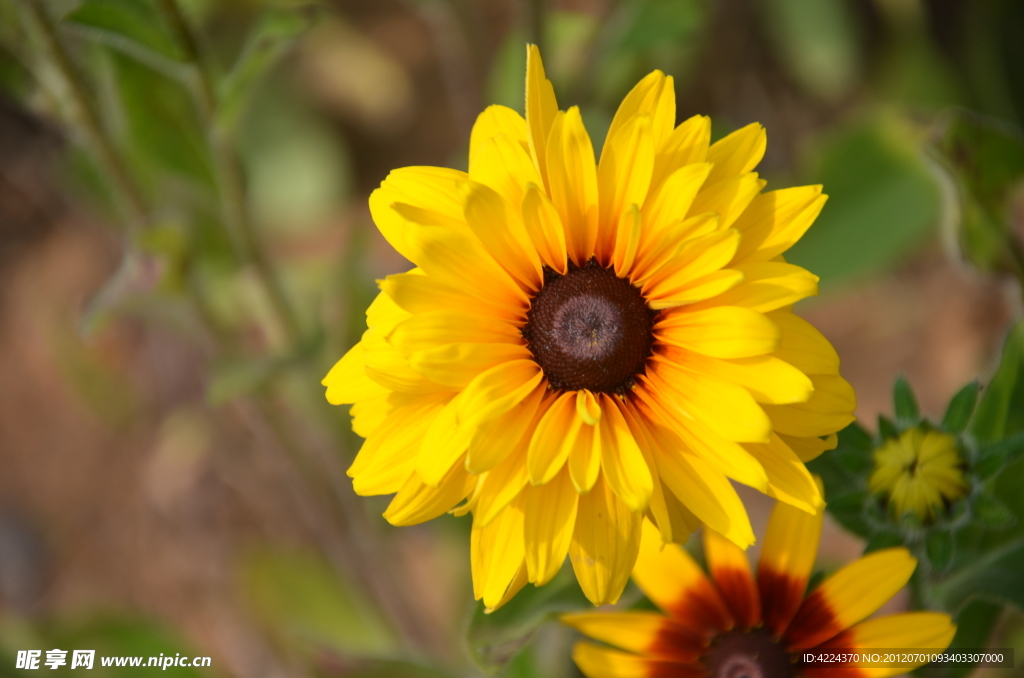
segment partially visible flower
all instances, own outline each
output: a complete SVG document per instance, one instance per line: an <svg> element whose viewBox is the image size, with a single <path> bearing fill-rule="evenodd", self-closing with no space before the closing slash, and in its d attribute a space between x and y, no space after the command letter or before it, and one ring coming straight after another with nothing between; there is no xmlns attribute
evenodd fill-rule
<svg viewBox="0 0 1024 678"><path fill-rule="evenodd" d="M368 331L324 379L330 403L352 404L353 428L367 439L348 472L358 495L396 494L384 515L394 525L418 524L452 510L473 513L471 552L474 593L489 608L499 607L526 584L544 585L569 557L583 590L595 605L617 601L638 554L642 517L651 516L665 541L682 542L703 522L744 548L753 542L753 530L732 481L748 485L812 514L824 503L803 463L835 445L837 431L853 420L854 391L839 373L839 357L824 336L791 311L795 302L817 293L817 277L782 256L814 222L826 199L817 185L762 192L765 182L753 171L766 151L766 130L754 123L711 144L710 119L697 115L677 125L673 79L656 70L636 85L618 108L598 159L577 107L561 112L536 47L529 47L524 117L507 107L491 106L480 115L470 135L469 172L420 166L393 171L369 199L372 216L382 235L417 267L381 281L381 293L367 310Z"/></svg>
<svg viewBox="0 0 1024 678"><path fill-rule="evenodd" d="M904 547L876 551L836 571L805 595L821 532L822 515L813 516L779 502L771 516L755 580L745 554L728 540L705 526L704 551L712 578L708 579L693 558L677 545L662 546L657 530L645 522L643 543L633 574L634 581L665 614L644 611L575 613L563 616L563 622L615 649L580 641L572 654L581 671L590 678L736 678L743 675L752 678L883 678L908 671L920 664L885 667L844 664L802 664L803 652L820 650L925 649L939 651L949 646L956 629L947 613L910 612L866 620L909 581L917 562Z"/></svg>
<svg viewBox="0 0 1024 678"><path fill-rule="evenodd" d="M964 462L957 448L956 438L948 434L916 427L903 431L898 438L888 440L873 453L874 467L869 480L869 490L884 494L896 518L910 511L923 521L931 521L952 502L964 496L969 489L964 477Z"/></svg>

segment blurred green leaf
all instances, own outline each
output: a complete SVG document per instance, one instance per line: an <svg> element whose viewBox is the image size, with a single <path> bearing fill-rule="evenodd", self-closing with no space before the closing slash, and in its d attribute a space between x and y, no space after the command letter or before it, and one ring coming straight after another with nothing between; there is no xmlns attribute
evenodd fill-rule
<svg viewBox="0 0 1024 678"><path fill-rule="evenodd" d="M1020 321L1012 328L1005 342L998 371L984 391L970 426L970 432L982 443L997 441L1007 436L1024 431L1024 321Z"/></svg>
<svg viewBox="0 0 1024 678"><path fill-rule="evenodd" d="M827 288L855 276L861 276L891 264L930 231L938 215L940 193L933 178L922 162L913 134L901 120L877 115L863 123L841 131L827 139L820 150L820 161L813 175L830 197L815 225L786 255L788 261L805 267L821 277L822 288Z"/></svg>
<svg viewBox="0 0 1024 678"><path fill-rule="evenodd" d="M845 529L865 538L869 536L870 528L864 518L863 511L868 495L865 472L869 469L873 445L870 435L856 421L838 433L838 446L807 463L808 470L821 477L825 487L826 509Z"/></svg>
<svg viewBox="0 0 1024 678"><path fill-rule="evenodd" d="M1001 530L1011 527L1016 523L1016 517L1002 501L988 494L983 494L977 497L973 506L975 517L980 523L991 529Z"/></svg>
<svg viewBox="0 0 1024 678"><path fill-rule="evenodd" d="M972 599L1005 600L1024 610L1024 579L1021 575L1021 564L1024 560L1024 539L1016 539L982 555L967 566L956 571L935 586L932 592L947 610L955 611Z"/></svg>
<svg viewBox="0 0 1024 678"><path fill-rule="evenodd" d="M777 51L790 74L809 91L826 99L835 99L849 90L857 78L860 63L859 44L859 29L849 3L842 0L772 0L764 3L763 12Z"/></svg>
<svg viewBox="0 0 1024 678"><path fill-rule="evenodd" d="M127 124L126 149L138 165L154 179L165 172L170 172L195 184L211 188L214 183L206 139L191 97L181 84L169 79L136 61L116 53L111 54L120 105ZM162 185L152 190L162 192L168 190Z"/></svg>
<svg viewBox="0 0 1024 678"><path fill-rule="evenodd" d="M975 474L984 479L991 477L1007 463L1011 461L1024 452L1024 433L1020 433L999 441L982 446L978 451L976 460L972 468Z"/></svg>
<svg viewBox="0 0 1024 678"><path fill-rule="evenodd" d="M942 420L942 428L948 432L956 434L964 431L970 421L976 406L979 389L979 382L975 380L966 385L957 392L950 401Z"/></svg>
<svg viewBox="0 0 1024 678"><path fill-rule="evenodd" d="M901 375L896 380L894 386L894 413L901 426L905 427L914 425L920 421L920 415L917 401L912 389L906 379Z"/></svg>
<svg viewBox="0 0 1024 678"><path fill-rule="evenodd" d="M974 600L962 608L954 618L957 628L955 636L950 645L949 650L987 647L989 638L1003 611L1003 605L985 600ZM930 676L937 674L950 678L962 678L970 674L974 668L973 664L949 663L943 665L931 665L926 674Z"/></svg>
<svg viewBox="0 0 1024 678"><path fill-rule="evenodd" d="M62 24L82 36L106 45L144 63L148 66L176 78L183 78L187 72L185 57L168 30L160 13L150 0L85 0L63 18Z"/></svg>
<svg viewBox="0 0 1024 678"><path fill-rule="evenodd" d="M265 11L247 37L245 45L230 72L222 82L219 89L218 125L225 128L234 127L259 81L267 72L288 50L299 36L311 28L318 17L318 7L309 6L296 8L271 7Z"/></svg>
<svg viewBox="0 0 1024 678"><path fill-rule="evenodd" d="M264 386L279 368L279 362L269 358L264 358L240 359L220 362L213 365L206 393L207 402L215 406L223 404L235 398L252 393Z"/></svg>
<svg viewBox="0 0 1024 678"><path fill-rule="evenodd" d="M934 530L928 533L925 546L928 559L934 569L940 572L946 571L952 562L954 544L952 536L950 532L945 530Z"/></svg>
<svg viewBox="0 0 1024 678"><path fill-rule="evenodd" d="M247 601L266 625L284 640L306 652L314 652L323 647L357 657L385 657L395 651L395 639L382 620L328 564L313 554L296 551L281 551L262 548L250 553L242 562L240 580Z"/></svg>
<svg viewBox="0 0 1024 678"><path fill-rule="evenodd" d="M899 534L890 532L884 532L873 535L866 545L864 550L864 554L873 553L871 552L903 545L903 540Z"/></svg>
<svg viewBox="0 0 1024 678"><path fill-rule="evenodd" d="M896 425L890 418L880 414L878 417L878 431L883 443L887 440L897 439L900 434L899 428Z"/></svg>
<svg viewBox="0 0 1024 678"><path fill-rule="evenodd" d="M467 631L467 639L471 656L478 667L487 675L495 675L505 667L524 647L541 625L556 618L561 613L590 607L577 582L571 568L564 566L562 570L553 580L543 587L527 586L504 606L490 614L485 613L482 604L478 604Z"/></svg>
<svg viewBox="0 0 1024 678"><path fill-rule="evenodd" d="M965 257L984 271L1003 271L1013 273L1024 281L1024 246L1011 230L1011 211L1014 198L1020 199L1024 188L1024 138L1018 130L996 121L963 111L948 114L941 127L933 146L942 163L951 173L958 188L960 226L959 235Z"/></svg>
<svg viewBox="0 0 1024 678"><path fill-rule="evenodd" d="M706 3L695 0L647 0L639 3L640 9L621 39L620 47L628 51L644 51L667 45L673 45L689 41L703 24L707 9Z"/></svg>

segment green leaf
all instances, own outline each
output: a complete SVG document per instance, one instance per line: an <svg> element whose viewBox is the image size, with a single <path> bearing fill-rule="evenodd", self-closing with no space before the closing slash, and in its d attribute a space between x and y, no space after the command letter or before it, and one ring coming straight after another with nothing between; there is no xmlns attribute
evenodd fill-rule
<svg viewBox="0 0 1024 678"><path fill-rule="evenodd" d="M957 187L955 197L960 203L960 239L964 255L983 271L1003 271L1024 276L1024 249L1018 235L1014 235L1012 227L1012 196L1024 179L1024 139L1018 130L998 121L965 111L957 111L946 116L935 144L936 154L951 174Z"/></svg>
<svg viewBox="0 0 1024 678"><path fill-rule="evenodd" d="M485 613L482 604L478 605L469 625L467 636L471 656L478 667L487 675L496 675L519 653L542 624L556 618L559 613L591 607L577 583L571 568L565 567L553 580L541 588L528 586L504 606L490 614Z"/></svg>
<svg viewBox="0 0 1024 678"><path fill-rule="evenodd" d="M912 426L918 423L920 419L920 414L916 398L907 380L902 375L896 379L894 387L894 412L898 422L904 427Z"/></svg>
<svg viewBox="0 0 1024 678"><path fill-rule="evenodd" d="M904 543L902 538L899 534L890 532L882 532L874 535L867 543L864 550L864 555L878 550L900 546Z"/></svg>
<svg viewBox="0 0 1024 678"><path fill-rule="evenodd" d="M956 634L949 647L949 650L987 647L989 638L1003 612L1003 605L985 600L974 600L963 607L953 620L957 626ZM943 666L942 675L946 678L963 678L972 672L975 665L964 663L948 663Z"/></svg>
<svg viewBox="0 0 1024 678"><path fill-rule="evenodd" d="M929 560L933 568L940 572L946 571L949 567L952 561L953 553L953 539L951 533L946 530L933 530L927 535L926 542L926 552Z"/></svg>
<svg viewBox="0 0 1024 678"><path fill-rule="evenodd" d="M979 449L976 460L972 467L972 471L981 479L988 479L1002 469L1004 465L1011 461L1024 451L1024 432L991 444L983 446Z"/></svg>
<svg viewBox="0 0 1024 678"><path fill-rule="evenodd" d="M1013 513L1002 501L988 494L980 494L973 504L974 516L978 521L990 528L999 530L1011 527L1016 523L1016 518Z"/></svg>
<svg viewBox="0 0 1024 678"><path fill-rule="evenodd" d="M167 28L161 15L150 0L85 0L63 18L62 25L82 36L108 46L144 63L150 67L177 78L183 78L188 69L184 61L185 57Z"/></svg>
<svg viewBox="0 0 1024 678"><path fill-rule="evenodd" d="M996 374L984 391L970 426L970 430L977 440L983 443L996 441L1008 436L1024 431L1024 321L1020 321L1011 330L1004 345L999 368Z"/></svg>
<svg viewBox="0 0 1024 678"><path fill-rule="evenodd" d="M822 183L830 197L815 225L786 255L787 260L804 267L821 277L821 286L825 289L891 265L930 232L939 215L940 193L931 172L922 162L913 132L898 118L879 115L837 132L820 142L820 160L811 174L814 183Z"/></svg>
<svg viewBox="0 0 1024 678"><path fill-rule="evenodd" d="M218 124L226 129L234 127L256 85L269 70L291 47L298 37L310 29L319 18L319 7L310 6L297 9L274 7L266 10L248 35L245 45L230 72L220 85L219 92Z"/></svg>
<svg viewBox="0 0 1024 678"><path fill-rule="evenodd" d="M878 431L883 443L888 440L898 439L900 434L899 430L893 421L883 415L879 415L878 420Z"/></svg>
<svg viewBox="0 0 1024 678"><path fill-rule="evenodd" d="M386 657L396 651L396 642L392 634L372 608L361 597L356 589L343 579L320 557L308 552L276 550L264 547L251 552L243 559L239 576L247 602L268 628L284 641L303 652L312 655L326 648L357 657Z"/></svg>
<svg viewBox="0 0 1024 678"><path fill-rule="evenodd" d="M764 12L776 50L787 69L802 86L825 99L834 99L840 96L854 84L858 73L859 57L858 25L848 3L838 0L770 0L765 3Z"/></svg>
<svg viewBox="0 0 1024 678"><path fill-rule="evenodd" d="M967 427L975 410L979 389L979 382L975 380L966 385L957 392L950 401L942 421L942 428L948 432L956 434L963 432Z"/></svg>
<svg viewBox="0 0 1024 678"><path fill-rule="evenodd" d="M113 52L111 56L121 110L127 123L125 144L130 155L139 169L145 172L154 185L153 191L163 198L167 192L166 183L160 180L166 171L211 190L214 184L213 173L204 131L198 119L192 97L180 83L169 79L136 61ZM180 209L178 202L174 207Z"/></svg>
<svg viewBox="0 0 1024 678"><path fill-rule="evenodd" d="M1024 579L1021 575L1021 563L1024 563L1024 539L1018 538L991 551L951 574L933 588L933 596L942 602L945 609L955 612L971 599L980 599L1011 602L1019 608L1024 610Z"/></svg>

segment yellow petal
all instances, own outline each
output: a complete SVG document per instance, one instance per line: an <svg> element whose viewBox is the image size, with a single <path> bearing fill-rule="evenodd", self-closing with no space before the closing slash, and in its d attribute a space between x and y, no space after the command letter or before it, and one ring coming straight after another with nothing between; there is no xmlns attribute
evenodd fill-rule
<svg viewBox="0 0 1024 678"><path fill-rule="evenodd" d="M807 401L813 392L813 384L810 378L792 365L778 358L767 355L730 359L720 359L690 353L686 355L687 362L696 371L702 372L737 383L748 390L757 402L772 404L788 404ZM666 351L667 356L680 361L682 356L677 358L671 351Z"/></svg>
<svg viewBox="0 0 1024 678"><path fill-rule="evenodd" d="M820 512L824 507L824 501L818 487L802 462L777 434L773 433L768 444L744 444L745 448L755 457L765 470L769 478L768 495L810 513Z"/></svg>
<svg viewBox="0 0 1024 678"><path fill-rule="evenodd" d="M602 415L602 408L594 394L586 389L576 391L576 408L578 416L587 424L593 426L599 421Z"/></svg>
<svg viewBox="0 0 1024 678"><path fill-rule="evenodd" d="M642 530L642 541L632 574L634 581L652 602L693 633L708 638L719 632L731 629L733 625L732 616L717 591L694 560L686 551L676 544L662 545L658 530L648 522L644 522Z"/></svg>
<svg viewBox="0 0 1024 678"><path fill-rule="evenodd" d="M505 106L491 104L477 118L470 135L470 172L472 176L473 160L477 150L483 146L485 142L492 138L504 135L520 145L526 153L530 154L527 125L525 119L516 111Z"/></svg>
<svg viewBox="0 0 1024 678"><path fill-rule="evenodd" d="M743 273L732 269L723 269L698 278L686 281L678 288L666 294L662 298L650 301L649 306L656 311L689 305L715 297L733 288L743 281Z"/></svg>
<svg viewBox="0 0 1024 678"><path fill-rule="evenodd" d="M614 269L619 277L628 277L634 264L640 241L642 227L640 211L636 204L632 204L622 213L617 230L612 258Z"/></svg>
<svg viewBox="0 0 1024 678"><path fill-rule="evenodd" d="M598 189L597 172L592 145L577 107L572 107L565 114L559 113L552 126L548 142L547 177L550 196L565 229L567 250L570 257L578 266L586 263L594 253L598 234Z"/></svg>
<svg viewBox="0 0 1024 678"><path fill-rule="evenodd" d="M783 253L799 240L814 221L826 201L826 197L821 194L822 186L815 185L776 190L756 196L734 225L743 235L743 241L736 257L736 261L768 261Z"/></svg>
<svg viewBox="0 0 1024 678"><path fill-rule="evenodd" d="M638 552L640 540L641 514L634 512L613 493L601 476L591 491L579 498L577 517L569 552L574 571L584 593L594 605L614 604L619 598L628 580Z"/></svg>
<svg viewBox="0 0 1024 678"><path fill-rule="evenodd" d="M473 180L489 186L514 205L520 205L524 191L528 183L540 184L542 180L530 156L529 151L514 139L506 135L498 135L483 142L471 157L469 175Z"/></svg>
<svg viewBox="0 0 1024 678"><path fill-rule="evenodd" d="M711 168L710 163L693 163L680 168L667 177L658 189L652 191L648 199L643 205L643 219L645 226L645 248L659 238L669 225L683 220L689 212L693 201L709 175Z"/></svg>
<svg viewBox="0 0 1024 678"><path fill-rule="evenodd" d="M600 429L603 425L599 419L594 425L580 427L572 449L569 454L568 461L569 475L578 494L584 494L590 491L596 482L601 466L601 446Z"/></svg>
<svg viewBox="0 0 1024 678"><path fill-rule="evenodd" d="M766 130L758 123L752 123L723 138L711 146L708 152L707 160L715 165L707 183L712 184L716 182L749 172L754 169L763 157L767 146Z"/></svg>
<svg viewBox="0 0 1024 678"><path fill-rule="evenodd" d="M732 541L712 529L705 528L703 535L704 552L708 568L722 597L726 603L740 628L752 628L761 622L761 606L759 596L745 552Z"/></svg>
<svg viewBox="0 0 1024 678"><path fill-rule="evenodd" d="M437 517L449 511L472 492L477 479L468 474L461 464L453 464L451 469L436 488L425 484L415 473L410 476L400 491L395 495L384 514L386 520L394 526L407 526L422 523Z"/></svg>
<svg viewBox="0 0 1024 678"><path fill-rule="evenodd" d="M517 313L528 307L529 297L509 275L494 260L481 244L470 235L457 232L439 226L418 226L407 234L414 261L431 277L449 286L460 287L474 296L510 309Z"/></svg>
<svg viewBox="0 0 1024 678"><path fill-rule="evenodd" d="M759 312L767 312L791 305L803 299L817 295L818 291L818 277L800 267L780 262L745 263L737 268L744 274L743 282L713 300L706 302L701 306L720 305L728 305L743 306Z"/></svg>
<svg viewBox="0 0 1024 678"><path fill-rule="evenodd" d="M413 314L442 310L463 310L471 307L475 314L505 319L516 323L525 319L525 307L518 313L483 300L466 292L464 288L450 285L425 275L419 268L405 273L390 275L378 283L382 291L402 309Z"/></svg>
<svg viewBox="0 0 1024 678"><path fill-rule="evenodd" d="M525 104L527 125L529 133L529 148L546 186L548 181L547 162L547 143L552 125L558 111L558 107L552 84L546 77L539 49L536 45L527 45L527 66Z"/></svg>
<svg viewBox="0 0 1024 678"><path fill-rule="evenodd" d="M700 354L717 358L747 358L771 353L777 347L780 331L765 315L745 308L732 306L720 306L697 311L684 311L666 314L655 325L655 335L659 340Z"/></svg>
<svg viewBox="0 0 1024 678"><path fill-rule="evenodd" d="M647 195L654 161L654 145L650 115L636 115L618 129L610 131L601 158L597 173L599 196L599 229L597 255L605 261L616 244L620 218L630 205L642 206Z"/></svg>
<svg viewBox="0 0 1024 678"><path fill-rule="evenodd" d="M716 212L721 216L721 228L730 228L766 184L763 180L759 179L757 174L751 172L710 184L710 178L693 202L691 206L689 214L694 215L709 212Z"/></svg>
<svg viewBox="0 0 1024 678"><path fill-rule="evenodd" d="M609 127L606 137L605 149L611 140L632 123L637 116L645 115L653 122L657 117L658 127L658 141L660 142L669 134L674 123L674 91L665 92L666 78L663 72L656 70L646 76L632 88L620 104ZM671 118L669 116L671 106Z"/></svg>
<svg viewBox="0 0 1024 678"><path fill-rule="evenodd" d="M355 434L367 439L384 421L392 409L389 405L388 400L391 392L385 391L383 395L359 401L352 406L349 411L352 418L352 427Z"/></svg>
<svg viewBox="0 0 1024 678"><path fill-rule="evenodd" d="M410 355L410 367L438 383L455 388L464 387L479 374L495 366L509 361L531 359L532 355L525 346L500 343L461 343L446 345L415 352Z"/></svg>
<svg viewBox="0 0 1024 678"><path fill-rule="evenodd" d="M538 252L543 264L564 275L567 271L567 260L565 232L557 211L546 194L535 184L527 184L522 205L523 222L527 232Z"/></svg>
<svg viewBox="0 0 1024 678"><path fill-rule="evenodd" d="M354 403L361 400L377 397L387 393L387 389L370 379L365 372L365 367L362 343L357 343L336 363L322 381L323 385L327 387L326 398L330 404L334 405Z"/></svg>
<svg viewBox="0 0 1024 678"><path fill-rule="evenodd" d="M674 676L681 678L696 678L697 672L691 675L685 672L688 667L676 663L653 659L597 646L589 643L581 642L573 646L573 659L583 674L589 678L648 678L659 675ZM676 667L683 667L680 672L675 671Z"/></svg>
<svg viewBox="0 0 1024 678"><path fill-rule="evenodd" d="M416 472L422 482L429 487L438 487L450 472L453 466L462 458L475 432L475 428L460 424L457 415L462 393L447 403L430 424L423 435L423 439L416 460Z"/></svg>
<svg viewBox="0 0 1024 678"><path fill-rule="evenodd" d="M460 393L458 417L461 425L475 427L506 412L521 402L536 389L543 379L543 373L533 360L515 360L498 365L480 374Z"/></svg>
<svg viewBox="0 0 1024 678"><path fill-rule="evenodd" d="M840 359L830 342L815 328L810 323L787 310L779 310L766 314L781 329L781 341L773 356L784 360L807 374L818 374L835 375L839 373Z"/></svg>
<svg viewBox="0 0 1024 678"><path fill-rule="evenodd" d="M861 622L841 635L844 649L871 651L904 648L906 652L923 650L922 654L944 650L950 645L957 628L948 614L933 612L912 612L888 616ZM859 666L860 673L867 678L886 678L905 673L927 662L902 663L898 666Z"/></svg>
<svg viewBox="0 0 1024 678"><path fill-rule="evenodd" d="M811 375L814 391L810 399L806 402L787 405L762 405L765 412L770 418L774 430L783 434L800 437L823 436L839 431L854 420L853 413L856 407L856 397L852 388L842 377L827 375Z"/></svg>
<svg viewBox="0 0 1024 678"><path fill-rule="evenodd" d="M535 388L525 399L505 413L480 426L473 438L468 449L466 463L467 470L475 474L487 472L503 462L511 453L521 445L526 446L530 440L526 436L531 435L544 395L544 389Z"/></svg>
<svg viewBox="0 0 1024 678"><path fill-rule="evenodd" d="M759 561L757 579L766 626L776 635L781 635L786 629L799 608L816 558L825 512L810 514L782 502L777 502L770 516Z"/></svg>
<svg viewBox="0 0 1024 678"><path fill-rule="evenodd" d="M481 525L475 517L471 534L471 562L474 596L478 600L483 599L485 606L493 607L501 600L517 573L524 560L523 521L523 513L518 505L513 504L500 513L498 517L486 525Z"/></svg>
<svg viewBox="0 0 1024 678"><path fill-rule="evenodd" d="M634 653L658 656L659 646L666 644L663 639L675 639L684 634L672 620L656 612L580 612L563 615L559 618L563 623L577 630L586 636ZM682 652L672 652L672 658L679 660L686 659L696 662L699 658L701 646L695 638ZM662 658L669 653L661 651Z"/></svg>
<svg viewBox="0 0 1024 678"><path fill-rule="evenodd" d="M654 271L644 283L642 288L646 298L653 301L672 298L685 290L696 280L721 269L732 259L740 239L738 232L731 230L724 230L693 238L682 245L677 251L675 257Z"/></svg>
<svg viewBox="0 0 1024 678"><path fill-rule="evenodd" d="M652 188L657 186L667 177L679 168L692 163L701 163L705 161L708 153L711 134L711 122L709 117L697 115L685 121L677 127L658 148L656 152L655 167L651 182Z"/></svg>
<svg viewBox="0 0 1024 678"><path fill-rule="evenodd" d="M521 500L525 518L524 529L527 568L530 582L538 586L544 585L557 574L565 560L576 521L578 496L571 482L567 470L563 469L554 479L545 485L525 488L521 496Z"/></svg>
<svg viewBox="0 0 1024 678"><path fill-rule="evenodd" d="M407 243L410 221L393 207L397 202L411 206L424 216L431 215L425 223L432 224L462 221L461 206L458 200L458 186L469 178L465 173L450 169L430 167L410 167L392 171L378 189L371 194L369 201L371 215L377 227L392 246L404 257L413 261L415 250Z"/></svg>
<svg viewBox="0 0 1024 678"><path fill-rule="evenodd" d="M466 223L485 248L502 267L527 290L538 291L543 281L540 258L523 224L520 214L511 208L521 206L522 194L521 190L506 198L487 186L474 182L466 184L463 190Z"/></svg>
<svg viewBox="0 0 1024 678"><path fill-rule="evenodd" d="M520 446L512 451L501 463L484 474L479 481L480 485L474 510L474 522L485 526L504 510L519 494L528 482L525 450Z"/></svg>
<svg viewBox="0 0 1024 678"><path fill-rule="evenodd" d="M508 322L491 317L477 315L469 312L448 310L420 313L412 316L397 324L387 337L391 345L407 354L446 345L466 343L483 344L487 343L508 344L522 344L521 333L516 326Z"/></svg>
<svg viewBox="0 0 1024 678"><path fill-rule="evenodd" d="M876 551L842 568L830 576L806 598L790 627L788 638L791 647L807 648L817 645L872 614L897 593L909 581L917 562L904 547Z"/></svg>
<svg viewBox="0 0 1024 678"><path fill-rule="evenodd" d="M530 443L527 462L530 480L534 485L540 485L548 482L555 476L565 463L575 443L576 437L583 422L576 413L575 396L572 392L565 392L554 401L541 419L536 428Z"/></svg>
<svg viewBox="0 0 1024 678"><path fill-rule="evenodd" d="M673 411L685 420L692 420L709 428L726 440L737 442L766 442L773 426L762 408L745 389L733 383L695 372L683 365L666 361L658 356L653 356L647 376L660 392L668 396L663 404L669 411Z"/></svg>
<svg viewBox="0 0 1024 678"><path fill-rule="evenodd" d="M599 430L601 465L605 479L612 490L631 510L639 512L646 510L653 491L653 480L645 459L616 402L609 395L601 394L601 408L605 411Z"/></svg>

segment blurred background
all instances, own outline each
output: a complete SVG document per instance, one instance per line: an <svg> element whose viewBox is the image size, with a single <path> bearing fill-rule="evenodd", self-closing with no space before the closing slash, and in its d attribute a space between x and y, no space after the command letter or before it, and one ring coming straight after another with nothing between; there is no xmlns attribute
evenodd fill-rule
<svg viewBox="0 0 1024 678"><path fill-rule="evenodd" d="M712 115L715 139L755 120L768 127L769 148L760 169L772 188L822 182L830 199L817 223L789 257L822 277L822 295L800 309L836 346L867 426L888 407L893 377L904 373L933 417L964 382L991 376L1008 326L1020 314L1024 253L1024 2L1011 0L334 0L317 4L242 0L0 0L0 676L12 675L18 649L96 649L99 654L212 656L206 676L473 676L494 669L526 643L503 676L577 676L567 651L572 635L551 623L526 640L512 629L529 626L531 611L512 607L503 626L490 623L473 603L468 568L468 518L446 517L415 528L392 529L380 517L387 498L356 499L344 472L359 446L345 409L327 406L318 381L365 329L363 311L376 292L374 279L409 268L374 229L366 198L392 168L414 164L466 168L469 132L476 115L491 102L522 109L526 41L539 43L562 109L577 103L598 146L623 95L655 67L675 76L680 121L696 113ZM863 545L830 526L818 565L832 568L859 554ZM1024 649L1022 616L1007 612L992 644ZM577 596L570 577L536 593L555 605ZM756 531L761 534L772 502L746 492ZM105 669L122 676L147 670Z"/></svg>

